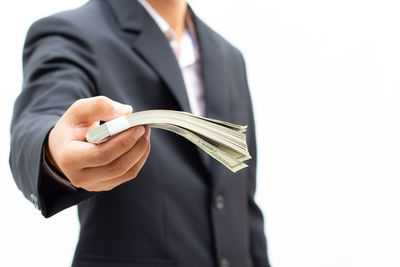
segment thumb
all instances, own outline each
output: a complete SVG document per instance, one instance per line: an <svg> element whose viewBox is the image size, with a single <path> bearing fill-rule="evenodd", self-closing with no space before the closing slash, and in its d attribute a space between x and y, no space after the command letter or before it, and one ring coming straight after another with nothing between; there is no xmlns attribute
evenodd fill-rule
<svg viewBox="0 0 400 267"><path fill-rule="evenodd" d="M90 124L101 120L104 121L108 121L127 114L132 113L132 107L128 105L125 105L115 101L103 96L98 96L89 98L81 99L75 102L67 111L65 115L67 120L72 123L85 124Z"/></svg>

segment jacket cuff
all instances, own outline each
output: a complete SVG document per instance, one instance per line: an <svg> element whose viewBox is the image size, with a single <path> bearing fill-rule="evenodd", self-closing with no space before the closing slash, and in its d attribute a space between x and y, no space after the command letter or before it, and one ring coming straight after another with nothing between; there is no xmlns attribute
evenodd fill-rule
<svg viewBox="0 0 400 267"><path fill-rule="evenodd" d="M51 177L59 183L67 187L73 191L77 191L77 188L71 184L71 183L65 175L59 170L57 166L54 165L52 160L49 157L48 149L46 145L44 147L43 145L42 162L42 167L45 172Z"/></svg>

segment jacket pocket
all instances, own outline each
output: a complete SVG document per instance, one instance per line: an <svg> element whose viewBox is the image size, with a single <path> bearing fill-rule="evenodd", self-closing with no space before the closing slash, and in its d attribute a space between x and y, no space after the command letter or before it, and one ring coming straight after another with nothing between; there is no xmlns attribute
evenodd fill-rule
<svg viewBox="0 0 400 267"><path fill-rule="evenodd" d="M177 267L174 261L169 259L149 258L130 258L114 256L92 255L81 255L77 257L73 261L72 267Z"/></svg>

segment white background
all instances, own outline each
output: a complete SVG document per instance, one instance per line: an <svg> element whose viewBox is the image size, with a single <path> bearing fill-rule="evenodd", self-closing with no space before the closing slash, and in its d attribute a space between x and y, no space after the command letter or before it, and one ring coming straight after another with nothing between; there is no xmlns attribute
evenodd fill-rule
<svg viewBox="0 0 400 267"><path fill-rule="evenodd" d="M398 0L341 0L331 1L303 0L257 1L219 0L191 0L191 4L198 15L240 49L246 57L249 79L255 108L259 149L258 187L257 199L266 217L266 228L271 262L274 267L377 267L400 267L400 193L400 33L400 8ZM22 195L15 186L8 167L9 126L13 102L21 87L21 52L24 38L29 25L38 18L83 4L83 0L56 1L44 0L14 0L3 3L0 13L0 67L1 87L0 108L3 119L0 159L1 176L0 183L0 266L70 266L79 227L75 207L65 211L49 219L44 219Z"/></svg>

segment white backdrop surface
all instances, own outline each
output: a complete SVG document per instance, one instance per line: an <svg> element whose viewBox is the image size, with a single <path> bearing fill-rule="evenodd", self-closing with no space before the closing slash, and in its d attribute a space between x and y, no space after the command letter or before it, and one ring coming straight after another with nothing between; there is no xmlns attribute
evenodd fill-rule
<svg viewBox="0 0 400 267"><path fill-rule="evenodd" d="M400 3L395 0L347 0L327 1L307 0L303 1L287 0L276 1L192 0L191 5L199 16L241 50L246 59L257 124L259 162L257 199L264 213L271 262L274 267L377 267L400 267L400 211L400 67ZM15 185L8 167L9 125L14 100L21 88L21 51L26 32L31 23L42 17L59 11L76 7L86 2L82 0L57 1L43 0L17 0L4 2L0 11L0 62L1 84L0 109L4 120L1 134L0 169L1 173L0 186L0 266L17 266L66 267L70 265L79 230L76 209L70 208L49 219L42 218L29 201L25 200Z"/></svg>

